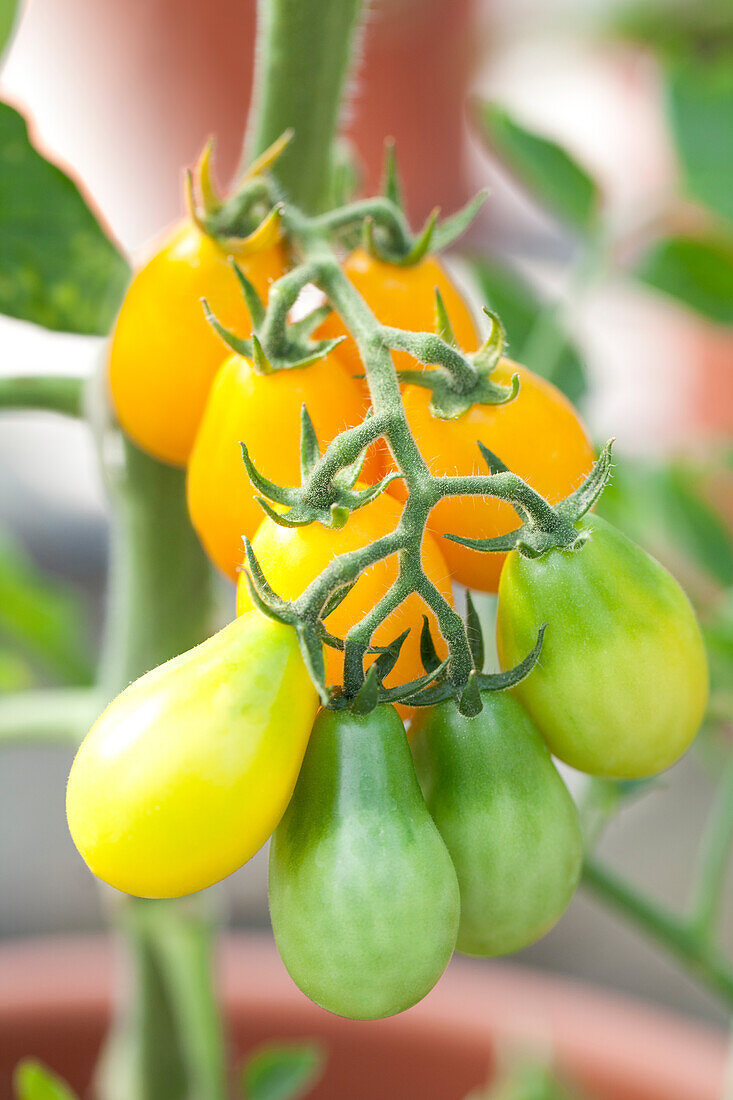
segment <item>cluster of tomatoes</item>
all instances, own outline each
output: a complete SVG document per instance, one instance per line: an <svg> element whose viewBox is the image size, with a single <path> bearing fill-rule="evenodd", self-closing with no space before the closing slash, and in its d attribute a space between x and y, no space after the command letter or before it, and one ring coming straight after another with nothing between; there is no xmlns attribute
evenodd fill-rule
<svg viewBox="0 0 733 1100"><path fill-rule="evenodd" d="M242 865L271 837L270 906L277 946L296 983L317 1002L343 1015L367 1019L396 1013L419 1000L437 981L454 949L488 956L517 950L541 936L561 915L578 883L583 851L577 812L550 754L587 773L622 778L654 775L684 753L702 720L707 694L706 663L698 626L684 592L657 562L596 516L579 521L588 538L577 551L551 550L538 557L483 553L440 537L447 533L480 538L504 534L518 525L514 510L495 499L447 497L432 509L422 548L423 570L450 602L454 584L499 595L498 648L503 669L515 666L533 647L539 626L548 623L540 662L513 692L484 692L481 714L466 718L451 699L412 714L383 703L370 713L321 709L291 626L263 616L239 578L237 618L210 640L145 675L114 700L81 745L69 779L67 806L71 833L93 872L123 891L153 898L180 895L212 885ZM240 440L265 476L280 485L298 485L300 408L305 403L322 446L363 419L369 402L358 352L351 338L311 366L260 374L251 360L226 352L200 310L203 295L222 324L246 337L252 326L225 249L187 222L135 278L122 309L111 346L110 385L120 424L138 445L164 461L187 465L189 514L212 561L236 581L246 535L274 591L295 599L336 555L368 545L396 527L406 495L401 479L349 518L343 528L281 526L261 511L241 457ZM574 408L552 385L504 360L493 375L499 382L519 373L520 393L507 405L475 405L453 420L431 414L427 389L405 382L401 392L409 426L433 474L482 473L480 440L552 504L569 495L593 466L593 450ZM405 267L385 264L358 248L344 262L345 272L381 323L414 331L433 330L435 287L440 291L460 347L475 350L479 339L469 309L435 258ZM424 673L419 638L426 608L414 593L378 628L376 645L410 631L387 683L405 683ZM372 608L396 577L397 563L390 557L367 569L327 620L329 631L341 637ZM238 259L261 296L287 268L287 249L281 241ZM361 477L371 485L389 468L388 450L378 443L368 454ZM327 650L327 681L341 681L343 656ZM339 318L331 314L319 334L342 334Z"/></svg>

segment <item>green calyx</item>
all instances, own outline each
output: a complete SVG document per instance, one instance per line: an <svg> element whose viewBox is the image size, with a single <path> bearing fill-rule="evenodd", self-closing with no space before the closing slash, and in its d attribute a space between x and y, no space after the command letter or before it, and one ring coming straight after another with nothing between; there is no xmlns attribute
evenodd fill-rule
<svg viewBox="0 0 733 1100"><path fill-rule="evenodd" d="M494 496L510 503L523 521L519 527L504 535L485 539L474 539L452 534L444 535L449 540L479 551L491 552L516 550L526 558L535 559L552 549L579 551L588 539L588 533L577 529L576 524L590 509L601 494L611 475L613 439L604 446L590 473L579 488L555 506L550 505L508 469L495 454L479 442L479 448L495 480Z"/></svg>
<svg viewBox="0 0 733 1100"><path fill-rule="evenodd" d="M487 339L475 353L465 354L457 348L451 323L440 293L436 290L436 335L389 330L390 347L407 352L421 363L435 365L433 370L404 370L397 373L400 382L425 388L431 391L430 411L433 416L442 419L456 419L476 404L503 404L515 399L519 390L519 379L515 373L509 386L494 382L491 376L505 350L505 332L497 315L485 310L493 324Z"/></svg>
<svg viewBox="0 0 733 1100"><path fill-rule="evenodd" d="M194 168L186 171L185 184L186 203L189 215L200 231L214 239L231 255L239 258L274 245L281 234L281 203L277 202L272 180L265 175L292 140L292 131L287 131L249 167L242 177L236 191L226 199L221 196L214 182L212 169L213 139L207 141Z"/></svg>
<svg viewBox="0 0 733 1100"><path fill-rule="evenodd" d="M506 690L513 687L527 677L534 667L541 653L546 624L540 627L535 645L523 660L513 668L501 673L483 673L485 650L481 625L470 592L467 592L466 626L468 642L475 666L462 690L457 694L454 686L443 673L445 662L441 662L433 640L428 618L424 615L420 643L421 659L427 675L432 674L436 679L422 690L405 694L401 700L407 705L418 707L433 706L442 701L455 697L459 711L466 716L473 717L482 711L481 692Z"/></svg>
<svg viewBox="0 0 733 1100"><path fill-rule="evenodd" d="M297 635L302 656L323 705L332 709L350 709L359 714L370 713L380 702L396 702L408 694L416 693L440 677L448 661L440 663L438 668L407 684L387 689L382 682L393 669L410 630L404 632L386 646L367 646L367 652L379 655L368 671L360 688L354 696L348 696L341 687L329 688L326 683L323 644L343 652L346 643L328 631L323 622L349 594L355 582L347 583L333 591L322 608L307 601L308 590L299 601L288 601L277 595L269 584L257 559L249 539L244 538L247 563L246 578L250 595L256 607L267 616L292 626Z"/></svg>
<svg viewBox="0 0 733 1100"><path fill-rule="evenodd" d="M340 529L346 524L350 513L368 504L383 492L390 483L401 475L395 472L389 473L377 483L364 489L355 489L365 460L366 448L362 449L351 463L339 469L327 480L314 477L322 458L315 430L305 405L301 409L301 438L300 451L301 487L281 487L268 480L256 469L245 444L241 444L243 460L251 482L262 495L256 499L265 512L273 521L282 526L293 527L303 526L316 521L329 528ZM271 507L270 501L281 506L283 511Z"/></svg>
<svg viewBox="0 0 733 1100"><path fill-rule="evenodd" d="M362 221L362 245L369 254L379 261L396 266L411 266L420 262L430 251L437 252L446 248L466 231L488 196L488 192L482 191L451 217L439 222L439 207L432 210L420 232L412 235L405 214L402 188L398 169L394 141L388 140L385 144L385 152L382 191L387 206L367 214Z"/></svg>
<svg viewBox="0 0 733 1100"><path fill-rule="evenodd" d="M252 324L251 338L242 338L223 326L212 312L206 299L202 298L202 306L207 320L229 348L238 355L251 360L257 372L265 376L280 370L304 368L327 356L343 341L344 337L328 340L315 341L311 339L312 334L331 312L329 307L319 307L297 322L288 321L288 312L303 285L297 272L297 291L294 295L284 287L280 290L287 295L289 305L277 311L267 310L255 288L235 261L231 260L232 266L237 276ZM288 283L288 276L284 276L276 285Z"/></svg>

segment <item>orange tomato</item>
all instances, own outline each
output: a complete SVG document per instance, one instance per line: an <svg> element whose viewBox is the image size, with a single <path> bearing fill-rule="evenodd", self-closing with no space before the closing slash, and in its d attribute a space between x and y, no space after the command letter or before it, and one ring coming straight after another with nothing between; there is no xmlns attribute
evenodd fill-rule
<svg viewBox="0 0 733 1100"><path fill-rule="evenodd" d="M344 262L343 270L382 324L414 331L435 332L435 288L440 291L459 346L468 352L477 349L479 338L469 308L438 259L430 255L412 266L400 266L382 262L361 248L357 248ZM355 341L350 335L338 348L338 354L352 375L363 374L364 369ZM347 332L341 319L334 313L328 317L318 332L322 338L334 338ZM394 360L398 370L415 369L418 365L406 352L394 352Z"/></svg>
<svg viewBox="0 0 733 1100"><path fill-rule="evenodd" d="M402 508L394 498L382 493L372 502L351 514L344 528L335 531L317 523L297 528L282 527L269 518L264 519L253 540L253 548L268 581L276 593L286 599L296 599L337 555L366 546L393 530L398 524ZM412 594L385 621L373 635L373 644L383 645L392 641L406 629L410 629L395 667L386 679L388 685L403 684L422 675L424 670L420 657L420 637L424 613L429 615L434 640L441 657L445 655L445 647L432 615L418 595ZM397 558L393 556L376 563L362 573L351 591L326 620L326 625L333 635L343 638L351 627L362 620L389 588L397 575ZM448 601L452 602L451 582L446 564L434 537L426 531L422 546L422 561L425 572ZM330 684L340 684L343 676L343 653L325 646L327 679ZM252 608L252 604L245 576L240 576L237 592L237 610L239 615ZM370 664L374 657L367 657L365 664Z"/></svg>
<svg viewBox="0 0 733 1100"><path fill-rule="evenodd" d="M251 323L238 282L223 248L187 219L179 223L164 244L134 278L128 290L113 332L109 362L109 380L114 407L123 430L143 449L164 462L181 465L187 462L213 378L227 354L225 345L206 320L200 300L203 295L222 324L245 337L251 332ZM270 282L281 276L286 268L284 250L279 243L237 260L262 297L266 297Z"/></svg>
<svg viewBox="0 0 733 1100"><path fill-rule="evenodd" d="M365 409L361 392L335 356L328 356L306 367L280 370L268 375L259 374L248 359L233 355L223 363L214 381L188 465L187 490L189 513L203 545L212 560L234 580L243 559L242 536L253 537L264 515L242 460L240 441L245 443L256 469L275 484L292 487L300 484L300 429L301 405L307 408L323 451L339 432L362 421ZM369 484L377 481L383 472L382 450L373 446L368 453L362 475Z"/></svg>
<svg viewBox="0 0 733 1100"><path fill-rule="evenodd" d="M555 386L530 371L503 359L491 378L508 385L514 372L519 374L520 388L517 398L505 405L475 405L454 420L435 418L429 410L430 390L407 384L403 385L403 402L412 433L433 474L441 475L489 473L476 443L480 440L510 468L553 504L573 491L592 468L595 452L575 408ZM433 508L427 524L436 535L454 534L475 538L493 537L507 533L521 524L512 506L488 497L446 497ZM479 552L441 538L440 548L454 580L474 590L496 592L505 554ZM401 500L405 496L404 481L395 480L387 490Z"/></svg>

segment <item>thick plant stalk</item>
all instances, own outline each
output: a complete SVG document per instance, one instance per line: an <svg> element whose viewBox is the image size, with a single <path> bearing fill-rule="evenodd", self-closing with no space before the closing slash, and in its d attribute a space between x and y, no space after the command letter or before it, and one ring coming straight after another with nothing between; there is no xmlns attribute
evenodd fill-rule
<svg viewBox="0 0 733 1100"><path fill-rule="evenodd" d="M262 153L288 130L293 130L293 140L272 170L287 195L307 212L314 213L325 208L329 199L334 139L337 133L343 95L358 29L362 0L259 0L254 100L250 119L244 166Z"/></svg>
<svg viewBox="0 0 733 1100"><path fill-rule="evenodd" d="M100 697L108 701L136 677L204 640L213 627L210 567L190 523L186 509L184 471L160 463L140 451L110 425L106 394L99 385L89 402L112 512L108 607L99 679ZM102 1100L222 1100L226 1095L225 1052L210 963L212 930L210 916L202 897L156 903L120 895L112 909L113 921L121 936L132 977L124 1002L116 1012L98 1077L98 1094Z"/></svg>

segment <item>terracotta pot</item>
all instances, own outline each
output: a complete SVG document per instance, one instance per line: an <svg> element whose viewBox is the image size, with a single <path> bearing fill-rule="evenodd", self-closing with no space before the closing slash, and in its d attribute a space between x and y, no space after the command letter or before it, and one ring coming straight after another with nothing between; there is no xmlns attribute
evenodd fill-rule
<svg viewBox="0 0 733 1100"><path fill-rule="evenodd" d="M221 985L236 1059L261 1042L294 1038L320 1040L328 1051L328 1068L313 1100L391 1100L458 1100L487 1079L501 1050L554 1051L559 1066L595 1100L720 1100L726 1055L726 1038L656 1010L508 964L479 965L456 960L433 993L413 1009L391 1020L357 1023L332 1016L309 1002L292 984L268 937L249 935L226 938L221 951ZM106 1025L115 966L108 939L56 939L15 943L0 949L0 1100L10 1100L11 1069L22 1056L37 1056L82 1090L88 1086L93 1062Z"/></svg>

